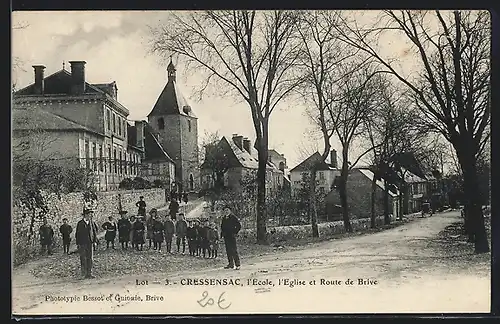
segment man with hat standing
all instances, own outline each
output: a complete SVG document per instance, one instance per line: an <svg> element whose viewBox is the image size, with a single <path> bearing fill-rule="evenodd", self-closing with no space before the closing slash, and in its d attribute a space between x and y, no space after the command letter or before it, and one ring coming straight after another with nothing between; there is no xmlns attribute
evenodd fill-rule
<svg viewBox="0 0 500 324"><path fill-rule="evenodd" d="M161 246L164 239L164 229L163 222L161 222L158 218L157 208L152 208L149 213L150 213L152 232L152 237L154 245L154 250L159 250L157 251L161 252Z"/></svg>
<svg viewBox="0 0 500 324"><path fill-rule="evenodd" d="M233 214L229 205L225 205L223 208L223 215L221 225L221 236L224 240L228 261L228 265L223 268L227 269L231 269L240 270L240 261L237 249L236 240L236 236L241 229L241 225L237 217Z"/></svg>
<svg viewBox="0 0 500 324"><path fill-rule="evenodd" d="M92 218L93 211L86 209L83 213L83 219L78 222L77 225L75 235L76 242L80 256L81 266L81 273L84 278L93 278L92 274L93 256L93 249L97 242L97 235L96 228L93 223Z"/></svg>
<svg viewBox="0 0 500 324"><path fill-rule="evenodd" d="M122 249L128 249L128 244L130 240L131 227L131 223L130 222L126 217L127 211L122 210L118 212L121 216L121 218L118 222L118 226L119 242L121 243Z"/></svg>
<svg viewBox="0 0 500 324"><path fill-rule="evenodd" d="M146 215L146 203L143 196L140 196L139 200L140 201L136 202L136 207L138 207L138 213L137 213L140 218L140 216L145 217Z"/></svg>

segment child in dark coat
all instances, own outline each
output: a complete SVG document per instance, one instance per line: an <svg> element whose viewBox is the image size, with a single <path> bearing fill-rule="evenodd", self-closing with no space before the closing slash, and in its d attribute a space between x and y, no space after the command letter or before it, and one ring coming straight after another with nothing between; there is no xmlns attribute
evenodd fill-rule
<svg viewBox="0 0 500 324"><path fill-rule="evenodd" d="M167 252L170 253L172 252L171 247L172 249L172 245L173 237L175 233L175 225L171 218L167 217L164 223L164 231L166 246Z"/></svg>
<svg viewBox="0 0 500 324"><path fill-rule="evenodd" d="M128 244L130 240L131 225L130 221L126 218L127 211L120 211L121 218L118 222L118 228L119 242L121 243L122 249L126 249L128 248Z"/></svg>
<svg viewBox="0 0 500 324"><path fill-rule="evenodd" d="M208 240L210 252L209 254L209 258L217 258L218 254L219 236L217 229L218 228L214 225L216 224L211 224L208 231Z"/></svg>
<svg viewBox="0 0 500 324"><path fill-rule="evenodd" d="M203 258L209 257L211 255L211 251L209 245L209 241L208 236L209 228L208 221L204 220L202 225L199 229L199 233L200 237L199 236L200 246L201 250L203 254Z"/></svg>
<svg viewBox="0 0 500 324"><path fill-rule="evenodd" d="M196 249L196 245L197 233L196 229L195 229L193 221L190 220L189 223L186 236L188 240L188 247L190 256L195 256Z"/></svg>
<svg viewBox="0 0 500 324"><path fill-rule="evenodd" d="M133 225L133 243L138 251L142 251L143 249L143 245L145 242L144 233L146 229L144 223L141 218L137 218Z"/></svg>
<svg viewBox="0 0 500 324"><path fill-rule="evenodd" d="M195 220L195 222L194 227L196 232L195 249L195 256L201 256L201 235L200 231L201 227L199 221L200 220Z"/></svg>
<svg viewBox="0 0 500 324"><path fill-rule="evenodd" d="M63 223L60 227L60 232L62 237L63 245L63 253L68 254L71 240L70 234L72 233L72 228L68 223L68 219L64 217L63 222Z"/></svg>

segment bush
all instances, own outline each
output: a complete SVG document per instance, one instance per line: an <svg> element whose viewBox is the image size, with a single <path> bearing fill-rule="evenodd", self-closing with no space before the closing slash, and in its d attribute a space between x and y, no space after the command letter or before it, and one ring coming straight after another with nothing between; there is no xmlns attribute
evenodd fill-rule
<svg viewBox="0 0 500 324"><path fill-rule="evenodd" d="M138 189L148 189L153 188L154 185L149 182L148 180L138 177L137 177L133 179L129 178L126 178L121 181L119 185L119 189L129 190Z"/></svg>

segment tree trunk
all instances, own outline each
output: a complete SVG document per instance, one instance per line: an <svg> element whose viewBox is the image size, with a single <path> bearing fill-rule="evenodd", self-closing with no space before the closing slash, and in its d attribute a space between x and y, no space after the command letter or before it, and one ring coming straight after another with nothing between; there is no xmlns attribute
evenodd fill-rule
<svg viewBox="0 0 500 324"><path fill-rule="evenodd" d="M349 215L349 211L347 197L347 183L349 168L348 163L348 159L347 148L343 148L343 160L339 186L339 194L341 202L343 218L344 225L345 231L349 233L353 231L352 226L350 222Z"/></svg>
<svg viewBox="0 0 500 324"><path fill-rule="evenodd" d="M319 238L319 233L317 221L316 195L316 170L314 167L310 173L309 186L309 216L311 224L312 230L312 237L315 238Z"/></svg>
<svg viewBox="0 0 500 324"><path fill-rule="evenodd" d="M385 225L389 225L391 223L391 219L389 213L389 189L387 183L388 182L384 182L384 223Z"/></svg>
<svg viewBox="0 0 500 324"><path fill-rule="evenodd" d="M400 186L400 190L398 199L399 201L399 215L400 219L403 219L404 212L405 208L404 209L406 192L405 184L403 181Z"/></svg>
<svg viewBox="0 0 500 324"><path fill-rule="evenodd" d="M266 177L268 154L268 142L267 131L262 133L262 138L257 138L258 146L258 159L257 182L257 211L256 215L257 221L257 244L268 244L267 237L267 230L266 225L267 221L266 204Z"/></svg>
<svg viewBox="0 0 500 324"><path fill-rule="evenodd" d="M464 177L465 206L467 225L467 230L470 234L472 232L474 236L475 252L478 253L486 253L490 251L489 243L486 232L484 221L484 216L482 211L481 198L481 194L479 190L479 185L477 179L477 170L475 157L470 154L464 153L462 156L462 169Z"/></svg>
<svg viewBox="0 0 500 324"><path fill-rule="evenodd" d="M376 212L375 208L376 192L377 185L376 184L376 180L375 175L372 180L371 187L371 225L370 223L371 228L375 228L376 226Z"/></svg>

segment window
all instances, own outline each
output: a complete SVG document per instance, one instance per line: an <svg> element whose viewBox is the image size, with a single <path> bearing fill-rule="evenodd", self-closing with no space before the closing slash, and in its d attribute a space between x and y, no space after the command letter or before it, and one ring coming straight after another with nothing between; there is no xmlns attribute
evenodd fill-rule
<svg viewBox="0 0 500 324"><path fill-rule="evenodd" d="M324 180L325 178L325 176L323 172L318 172L319 178L320 180Z"/></svg>
<svg viewBox="0 0 500 324"><path fill-rule="evenodd" d="M90 157L89 144L88 140L85 140L85 144L84 148L85 152L86 168L89 169L90 167Z"/></svg>
<svg viewBox="0 0 500 324"><path fill-rule="evenodd" d="M118 134L121 135L122 135L122 125L121 120L118 116L117 120L118 128Z"/></svg>
<svg viewBox="0 0 500 324"><path fill-rule="evenodd" d="M108 152L109 168L109 172L112 172L112 150L110 145L108 145Z"/></svg>
<svg viewBox="0 0 500 324"><path fill-rule="evenodd" d="M128 164L127 166L128 155L125 151L124 153L124 173L127 174L128 174Z"/></svg>
<svg viewBox="0 0 500 324"><path fill-rule="evenodd" d="M191 122L192 121L188 120L188 131L191 132Z"/></svg>
<svg viewBox="0 0 500 324"><path fill-rule="evenodd" d="M122 153L123 152L119 151L119 173L121 174L123 173L122 162Z"/></svg>
<svg viewBox="0 0 500 324"><path fill-rule="evenodd" d="M92 152L93 166L93 170L97 170L97 145L98 144L94 143L92 145Z"/></svg>
<svg viewBox="0 0 500 324"><path fill-rule="evenodd" d="M103 147L101 143L99 146L99 167L100 171L103 171Z"/></svg>
<svg viewBox="0 0 500 324"><path fill-rule="evenodd" d="M117 165L117 151L115 147L114 149L114 173L118 173L117 170L118 172Z"/></svg>
<svg viewBox="0 0 500 324"><path fill-rule="evenodd" d="M106 111L107 127L108 130L111 130L111 120L110 111L108 108Z"/></svg>
<svg viewBox="0 0 500 324"><path fill-rule="evenodd" d="M123 121L123 135L125 138L127 134L126 130L127 132L127 124L125 118Z"/></svg>
<svg viewBox="0 0 500 324"><path fill-rule="evenodd" d="M115 114L113 114L113 132L115 132L115 134L117 130L116 127L116 120L117 118Z"/></svg>
<svg viewBox="0 0 500 324"><path fill-rule="evenodd" d="M158 126L159 131L160 130L163 130L165 127L165 123L163 118L159 118L157 122Z"/></svg>

